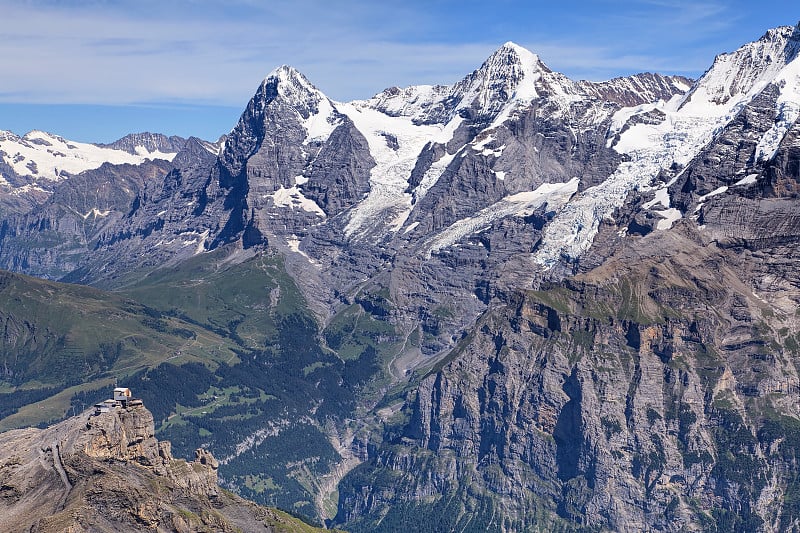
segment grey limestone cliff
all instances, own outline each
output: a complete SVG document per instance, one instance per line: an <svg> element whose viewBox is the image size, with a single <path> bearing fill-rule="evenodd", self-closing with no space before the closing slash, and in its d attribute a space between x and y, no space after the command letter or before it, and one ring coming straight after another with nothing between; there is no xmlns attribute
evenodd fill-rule
<svg viewBox="0 0 800 533"><path fill-rule="evenodd" d="M646 236L635 248L627 247L601 266L563 285L499 295L468 336L409 393L400 415L388 420L385 441L369 459L342 482L338 521L356 530L392 529L414 516L433 521L446 513L447 521L441 529L512 531L532 530L705 531L726 524L734 530L788 531L798 527L794 501L797 444L798 389L795 312L780 305L783 298L797 299L796 287L756 297L742 279L749 278L748 260L685 234Z"/></svg>

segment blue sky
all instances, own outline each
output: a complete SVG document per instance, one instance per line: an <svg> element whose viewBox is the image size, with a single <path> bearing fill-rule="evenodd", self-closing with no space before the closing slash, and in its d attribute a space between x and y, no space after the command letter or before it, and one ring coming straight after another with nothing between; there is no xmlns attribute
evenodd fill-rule
<svg viewBox="0 0 800 533"><path fill-rule="evenodd" d="M48 130L74 140L108 142L129 132L145 130L213 139L229 131L265 74L283 63L295 66L332 99L340 100L366 98L389 86L422 83L452 83L478 67L492 51L510 39L539 54L548 66L573 78L597 80L644 71L700 76L718 53L729 51L762 35L770 27L798 23L800 10L795 1L754 0L597 0L591 1L443 0L379 2L372 0L134 0L0 0L0 128L21 133L34 129Z"/></svg>

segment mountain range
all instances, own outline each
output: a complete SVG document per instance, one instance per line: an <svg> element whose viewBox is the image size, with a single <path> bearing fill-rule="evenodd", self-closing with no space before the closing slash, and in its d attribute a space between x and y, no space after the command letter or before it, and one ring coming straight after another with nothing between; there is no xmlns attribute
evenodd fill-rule
<svg viewBox="0 0 800 533"><path fill-rule="evenodd" d="M17 412L2 414L2 428L47 421L88 400L114 377L139 390L155 415L156 428L184 456L203 446L220 458L221 483L243 495L352 531L400 530L413 517L435 531L644 531L794 530L800 528L800 382L798 376L800 278L798 266L800 157L800 27L785 26L718 58L698 80L648 73L601 82L574 81L548 68L537 55L511 42L500 47L479 68L453 85L392 87L366 100L336 103L291 66L278 67L259 86L234 129L216 142L139 133L105 146L74 143L46 133L0 134L0 268L52 281L5 273L0 283L3 373L0 389ZM104 302L88 321L118 318L112 331L45 317L48 303L86 310L75 298ZM168 355L145 340L162 334ZM45 373L51 359L70 371Z"/></svg>

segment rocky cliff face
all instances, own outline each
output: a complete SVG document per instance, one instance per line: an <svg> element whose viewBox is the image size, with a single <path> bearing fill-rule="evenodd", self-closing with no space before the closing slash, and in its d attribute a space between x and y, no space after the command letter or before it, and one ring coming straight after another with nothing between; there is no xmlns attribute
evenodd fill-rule
<svg viewBox="0 0 800 533"><path fill-rule="evenodd" d="M152 414L141 405L127 408L118 407L98 415L85 413L45 430L34 429L10 431L0 435L0 471L3 475L0 490L0 527L8 532L105 531L174 531L178 532L211 531L282 531L299 527L313 529L282 513L259 507L219 488L217 484L218 463L207 450L197 449L195 461L174 460L168 443L155 440Z"/></svg>
<svg viewBox="0 0 800 533"><path fill-rule="evenodd" d="M420 376L421 382L387 423L383 444L341 483L338 520L355 530L391 529L414 516L439 523L442 530L685 530L786 531L799 527L794 503L798 433L797 320L796 229L796 67L797 29L781 28L733 54L722 56L687 96L667 105L614 113L606 144L622 156L611 176L577 193L545 226L530 263L519 253L490 284L488 309L447 356ZM633 175L654 177L652 188L617 196L633 184ZM537 262L550 268L548 275L520 276L524 266L535 272ZM581 248L581 234L594 223L590 247ZM496 225L471 242L488 246ZM781 57L779 62L751 62L754 56ZM702 120L719 129L703 135Z"/></svg>
<svg viewBox="0 0 800 533"><path fill-rule="evenodd" d="M68 180L56 188L45 201L26 213L7 217L0 223L0 239L4 244L0 250L0 263L4 269L24 272L33 275L54 279L60 278L82 265L86 256L92 252L103 235L129 213L137 195L149 181L163 178L171 167L170 162L158 160L137 165L117 165L105 164L97 169L84 172Z"/></svg>
<svg viewBox="0 0 800 533"><path fill-rule="evenodd" d="M800 439L796 303L785 308L785 300L797 301L797 285L755 295L747 282L754 263L763 267L770 259L751 259L704 241L695 232L651 235L622 250L603 265L562 285L502 295L478 321L471 334L410 393L399 415L388 421L385 441L369 459L342 482L338 521L356 530L389 529L415 516L432 521L447 514L445 529L513 531L541 528L549 530L680 531L737 530L790 531L798 527L794 500Z"/></svg>

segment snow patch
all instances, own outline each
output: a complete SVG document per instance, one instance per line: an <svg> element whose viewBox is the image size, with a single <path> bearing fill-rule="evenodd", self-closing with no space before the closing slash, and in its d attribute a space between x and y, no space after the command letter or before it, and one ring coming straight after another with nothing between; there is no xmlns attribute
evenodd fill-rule
<svg viewBox="0 0 800 533"><path fill-rule="evenodd" d="M205 244L211 230L207 229L202 233L200 234L197 242L197 246L193 255L197 255L205 252L206 250Z"/></svg>
<svg viewBox="0 0 800 533"><path fill-rule="evenodd" d="M290 250L303 256L310 260L311 259L304 251L300 250L300 246L301 240L297 235L293 234L288 237L286 241L288 246Z"/></svg>
<svg viewBox="0 0 800 533"><path fill-rule="evenodd" d="M335 109L329 100L320 93L320 99L318 103L318 113L312 114L302 122L308 134L303 144L308 144L311 142L323 142L327 141L331 134L341 121L336 119Z"/></svg>
<svg viewBox="0 0 800 533"><path fill-rule="evenodd" d="M187 246L196 245L201 239L201 234L194 231L189 231L187 232L183 232L178 235L180 237L184 237L181 241L181 246L185 247Z"/></svg>
<svg viewBox="0 0 800 533"><path fill-rule="evenodd" d="M682 92L684 93L691 89L691 85L685 83L679 80L673 80L673 85Z"/></svg>
<svg viewBox="0 0 800 533"><path fill-rule="evenodd" d="M425 243L426 257L430 258L431 254L450 246L467 236L488 227L495 220L509 216L527 216L546 203L548 208L555 209L567 203L577 190L580 182L579 178L573 178L567 183L549 183L539 186L536 190L523 192L508 196L493 205L483 209L474 216L457 221Z"/></svg>
<svg viewBox="0 0 800 533"><path fill-rule="evenodd" d="M326 217L325 213L316 202L304 196L301 190L296 186L289 188L282 187L271 194L265 195L265 197L272 198L276 207L288 207L292 209L297 208L307 212L313 213L321 217Z"/></svg>
<svg viewBox="0 0 800 533"><path fill-rule="evenodd" d="M288 239L287 237L287 244L288 246L293 252L300 253L299 244L300 246L300 240L296 235L292 234Z"/></svg>
<svg viewBox="0 0 800 533"><path fill-rule="evenodd" d="M10 191L12 195L19 196L32 192L41 193L50 193L50 191L36 184L27 184L20 187L14 188Z"/></svg>
<svg viewBox="0 0 800 533"><path fill-rule="evenodd" d="M472 146L475 151L480 152L484 152L486 145L494 141L495 140L493 135L486 135L484 138L477 142L474 142L473 146Z"/></svg>
<svg viewBox="0 0 800 533"><path fill-rule="evenodd" d="M645 209L649 209L657 204L661 204L664 208L669 208L671 204L671 200L667 186L656 191L654 199L643 204L642 207Z"/></svg>
<svg viewBox="0 0 800 533"><path fill-rule="evenodd" d="M749 174L744 178L733 184L733 186L740 186L752 184L756 183L757 181L758 174Z"/></svg>
<svg viewBox="0 0 800 533"><path fill-rule="evenodd" d="M756 161L768 161L773 158L777 151L782 140L785 136L789 129L795 122L800 114L800 108L784 104L780 112L778 120L764 135L760 140L756 149Z"/></svg>
<svg viewBox="0 0 800 533"><path fill-rule="evenodd" d="M171 161L178 153L170 153L162 152L158 150L153 151L149 151L146 147L142 146L136 146L134 150L136 153L136 155L146 160L159 159Z"/></svg>
<svg viewBox="0 0 800 533"><path fill-rule="evenodd" d="M506 147L506 145L503 145L495 149L489 148L484 149L480 152L482 156L486 157L493 156L499 158L502 154Z"/></svg>
<svg viewBox="0 0 800 533"><path fill-rule="evenodd" d="M125 151L67 140L55 135L39 131L32 131L22 137L6 131L0 131L0 151L4 152L3 161L7 164L20 176L32 176L50 181L61 181L69 174L77 174L84 171L99 168L103 163L140 165L147 160L160 159L172 161L177 153L149 152L141 146L136 148L136 154L131 154Z"/></svg>
<svg viewBox="0 0 800 533"><path fill-rule="evenodd" d="M417 221L409 225L403 232L405 234L407 234L414 230L418 225L419 227L419 222Z"/></svg>
<svg viewBox="0 0 800 533"><path fill-rule="evenodd" d="M662 211L654 211L663 217L665 217L657 222L656 229L659 230L667 230L671 228L675 222L682 218L682 214L679 210L674 208L672 208Z"/></svg>
<svg viewBox="0 0 800 533"><path fill-rule="evenodd" d="M491 156L500 157L505 149L507 145L503 145L497 148L490 148L486 146L491 143L495 140L492 135L488 135L478 142L472 145L473 150L477 151L482 155L486 157Z"/></svg>
<svg viewBox="0 0 800 533"><path fill-rule="evenodd" d="M663 101L655 103L647 103L631 107L624 107L620 109L612 115L611 124L608 135L607 147L610 147L614 137L622 130L625 125L633 116L646 113L664 105Z"/></svg>
<svg viewBox="0 0 800 533"><path fill-rule="evenodd" d="M93 216L95 218L100 217L104 217L108 216L111 212L110 210L101 210L96 208L92 208L89 212L80 215L85 221L89 216Z"/></svg>
<svg viewBox="0 0 800 533"><path fill-rule="evenodd" d="M728 191L728 187L726 186L722 186L707 194L702 196L697 199L698 202L705 202L708 198L722 194Z"/></svg>
<svg viewBox="0 0 800 533"><path fill-rule="evenodd" d="M201 145L203 149L212 154L217 155L221 153L220 146L224 145L224 141L218 145L218 144L207 142L202 142Z"/></svg>

